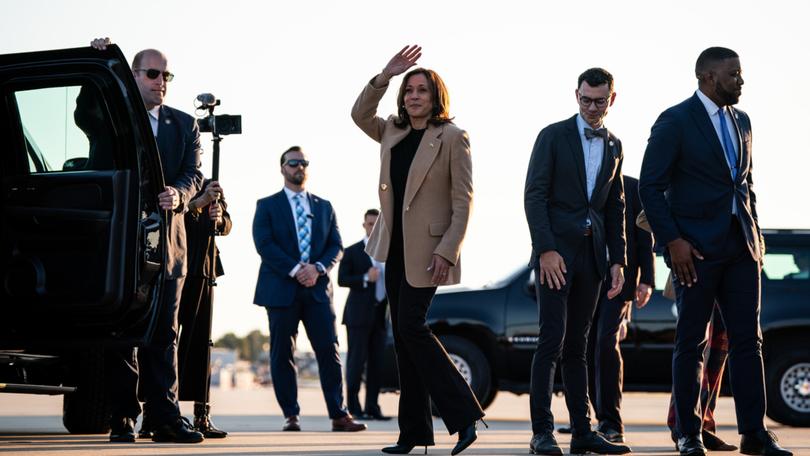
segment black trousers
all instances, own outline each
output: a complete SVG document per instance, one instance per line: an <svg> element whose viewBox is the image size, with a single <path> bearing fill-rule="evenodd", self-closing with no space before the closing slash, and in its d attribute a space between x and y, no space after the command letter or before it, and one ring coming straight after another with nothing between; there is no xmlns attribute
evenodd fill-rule
<svg viewBox="0 0 810 456"><path fill-rule="evenodd" d="M139 384L145 401L144 413L149 416L150 423L155 426L174 422L179 416L177 364L178 314L179 303L184 277L165 280L161 298L162 302L160 311L156 318L156 326L150 343L138 349L136 354L134 349L111 350L108 355L108 367L111 373L111 379L109 386L112 414L114 418L127 417L135 419L141 412L138 390Z"/></svg>
<svg viewBox="0 0 810 456"><path fill-rule="evenodd" d="M386 289L391 309L391 316L399 375L400 389L398 421L400 433L397 443L403 445L425 446L434 444L430 399L434 402L450 434L454 434L485 415L469 386L456 368L442 345L426 324L426 315L437 288L416 288L409 285L406 279L401 237L401 230L392 230L399 238L393 239L386 264Z"/></svg>
<svg viewBox="0 0 810 456"><path fill-rule="evenodd" d="M347 395L346 399L349 412L354 415L365 414L380 414L381 412L378 402L384 359L384 352L386 340L386 301L374 306L373 324L361 326L347 326L347 338L346 379ZM362 375L365 370L366 376L365 408L360 407L359 392L362 381Z"/></svg>
<svg viewBox="0 0 810 456"><path fill-rule="evenodd" d="M608 428L624 433L623 422L621 416L621 408L623 381L623 361L620 350L619 329L633 301L625 301L618 296L612 299L607 298L607 292L610 288L609 277L603 284L588 340L588 361L589 397L594 409L600 428Z"/></svg>
<svg viewBox="0 0 810 456"><path fill-rule="evenodd" d="M207 403L209 399L210 381L210 360L212 343L211 338L213 295L213 288L209 284L207 278L199 276L188 276L183 287L179 311L180 338L178 348L179 399L183 401L191 401Z"/></svg>
<svg viewBox="0 0 810 456"><path fill-rule="evenodd" d="M728 362L730 383L734 396L739 434L755 432L763 429L766 404L762 352L762 337L759 324L761 283L760 264L753 260L748 250L742 230L736 217L732 217L731 226L722 251L717 257L694 260L698 281L690 287L682 286L674 278L678 315L673 363L673 393L677 416L677 428L681 435L695 435L701 432L702 419L699 412L698 403L701 387L701 375L704 349L707 342L706 331L716 301L727 329L729 348Z"/></svg>
<svg viewBox="0 0 810 456"><path fill-rule="evenodd" d="M600 291L602 279L595 264L592 240L588 236L584 238L573 260L573 264L567 265L566 284L559 290L553 290L539 283L540 271L536 271L536 285L539 313L539 323L540 329L538 345L532 363L530 391L530 408L533 434L552 433L554 428L551 404L554 380L558 359L561 364L566 404L569 411L573 435L578 436L590 432L590 424L586 354L588 334Z"/></svg>

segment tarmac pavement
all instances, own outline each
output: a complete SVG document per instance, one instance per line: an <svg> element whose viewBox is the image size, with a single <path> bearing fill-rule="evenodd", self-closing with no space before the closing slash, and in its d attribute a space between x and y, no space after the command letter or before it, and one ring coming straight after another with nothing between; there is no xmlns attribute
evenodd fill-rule
<svg viewBox="0 0 810 456"><path fill-rule="evenodd" d="M369 421L369 431L357 433L331 433L331 423L326 415L324 401L316 382L302 386L299 399L302 407L302 432L280 432L283 418L271 389L233 390L212 390L212 415L217 426L230 432L229 438L218 440L210 439L198 445L160 444L140 440L133 444L110 444L107 435L69 435L61 425L61 397L8 394L0 394L0 454L73 456L90 454L107 455L163 455L174 454L231 455L379 455L382 447L395 443L397 436L396 419L387 422ZM488 430L479 425L479 440L462 454L477 455L527 455L530 432L528 397L502 392L487 411ZM636 455L677 455L665 424L669 394L626 393L623 406L627 440ZM768 420L767 425L780 437L780 443L798 455L810 455L810 429L788 428ZM736 432L733 402L730 398L721 398L717 410L718 434L727 441L739 446L739 438ZM448 455L456 440L455 436L448 435L441 420L434 420L436 446L428 448L428 455ZM568 425L563 397L554 397L553 409L557 426ZM385 414L395 415L399 395L383 394L380 403ZM566 454L570 438L565 435L558 435L558 440ZM183 413L192 415L192 403L183 403ZM416 447L411 454L422 454L424 450Z"/></svg>

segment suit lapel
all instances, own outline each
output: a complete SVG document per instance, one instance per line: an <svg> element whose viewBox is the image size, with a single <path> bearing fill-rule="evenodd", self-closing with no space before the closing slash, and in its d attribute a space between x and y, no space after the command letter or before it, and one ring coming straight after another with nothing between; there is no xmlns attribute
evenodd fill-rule
<svg viewBox="0 0 810 456"><path fill-rule="evenodd" d="M404 139L411 130L410 126L406 126L404 129L394 128L389 129L394 133L390 136L384 136L381 143L381 158L380 185L384 185L386 190L380 192L381 198L385 198L385 201L381 201L381 206L383 213L383 217L388 223L392 223L393 219L393 212L394 203L393 192L391 185L390 165L391 161L391 149L397 144Z"/></svg>
<svg viewBox="0 0 810 456"><path fill-rule="evenodd" d="M728 164L725 157L725 153L719 139L716 131L707 112L705 107L696 94L692 96L691 109L691 114L700 131L710 146L715 155L720 161L726 171L728 171ZM730 173L727 174L730 179Z"/></svg>
<svg viewBox="0 0 810 456"><path fill-rule="evenodd" d="M314 258L314 252L319 251L319 247L323 240L321 230L315 228L317 223L318 228L323 223L324 219L320 198L311 194L312 193L307 192L307 196L309 200L310 209L312 216L311 221L310 246L311 258Z"/></svg>
<svg viewBox="0 0 810 456"><path fill-rule="evenodd" d="M594 192L596 192L604 183L608 177L608 175L612 173L613 167L610 162L615 158L618 158L618 152L616 142L616 138L608 130L608 137L604 145L602 159L599 172L596 179L594 187Z"/></svg>
<svg viewBox="0 0 810 456"><path fill-rule="evenodd" d="M444 128L437 126L430 125L422 138L411 165L406 184L404 199L404 207L408 207L424 180L440 149L441 141L439 137Z"/></svg>
<svg viewBox="0 0 810 456"><path fill-rule="evenodd" d="M579 178L580 187L583 196L587 199L587 192L585 172L584 152L583 149L577 126L576 115L568 121L566 138L568 142L570 151L576 164L577 174Z"/></svg>
<svg viewBox="0 0 810 456"><path fill-rule="evenodd" d="M298 238L296 230L296 223L292 215L292 211L286 193L282 190L275 199L276 210L277 214L280 218L280 223L285 227L285 231L293 241L294 250L298 251Z"/></svg>
<svg viewBox="0 0 810 456"><path fill-rule="evenodd" d="M160 155L164 168L167 166L168 153L175 141L176 130L173 126L174 119L170 112L165 106L161 105L159 112L157 134L157 143Z"/></svg>

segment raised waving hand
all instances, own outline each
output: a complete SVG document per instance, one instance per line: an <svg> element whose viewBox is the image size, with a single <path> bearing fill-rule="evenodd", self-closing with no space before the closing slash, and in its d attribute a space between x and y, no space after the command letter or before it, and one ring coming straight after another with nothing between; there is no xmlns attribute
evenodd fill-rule
<svg viewBox="0 0 810 456"><path fill-rule="evenodd" d="M383 77L387 80L404 72L415 65L417 61L421 56L421 46L415 45L406 46L400 51L392 57L382 71Z"/></svg>

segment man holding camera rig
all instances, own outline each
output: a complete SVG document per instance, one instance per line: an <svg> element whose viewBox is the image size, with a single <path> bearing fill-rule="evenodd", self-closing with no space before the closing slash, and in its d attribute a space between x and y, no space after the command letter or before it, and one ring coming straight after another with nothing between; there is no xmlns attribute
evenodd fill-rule
<svg viewBox="0 0 810 456"><path fill-rule="evenodd" d="M193 429L180 413L178 398L177 338L178 334L178 309L186 273L186 234L183 215L188 209L187 204L200 188L202 183L199 130L193 117L163 104L168 82L175 76L167 70L167 58L154 48L137 52L132 61L132 72L148 113L150 124L158 145L166 187L158 196L160 209L168 212L168 249L161 309L153 337L148 345L139 347L137 358L133 349L127 349L112 353L109 358L111 378L110 385L110 397L112 406L110 442L135 442L134 424L142 409L138 400L138 379L145 399L144 415L149 417L152 440L156 442L197 443L204 439L203 434ZM92 48L103 50L111 43L108 37L92 40Z"/></svg>

